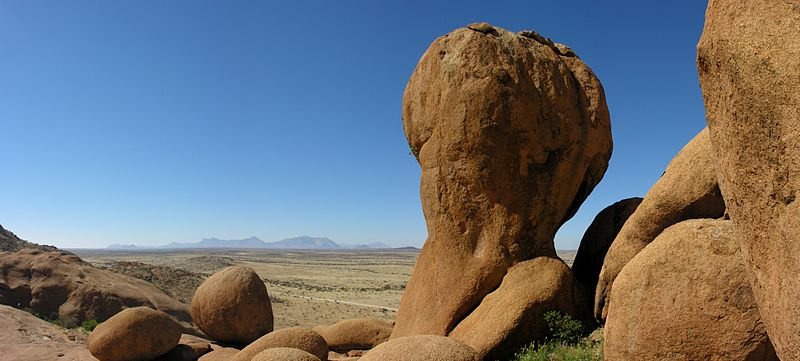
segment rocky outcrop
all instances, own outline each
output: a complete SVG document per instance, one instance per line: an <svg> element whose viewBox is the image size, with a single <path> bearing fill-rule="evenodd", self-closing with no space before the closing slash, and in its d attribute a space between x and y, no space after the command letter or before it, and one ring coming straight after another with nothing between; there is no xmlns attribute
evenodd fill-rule
<svg viewBox="0 0 800 361"><path fill-rule="evenodd" d="M450 333L450 337L469 346L477 352L480 360L503 360L512 359L515 353L532 342L543 341L548 334L548 330L543 319L545 313L554 310L560 311L579 319L586 315L578 315L576 304L580 302L574 292L572 275L568 266L558 258L539 257L532 260L522 262L510 268L498 289L486 296L478 307ZM586 301L583 309L587 310L590 303Z"/></svg>
<svg viewBox="0 0 800 361"><path fill-rule="evenodd" d="M249 344L273 329L273 316L271 302L265 284L252 269L240 266L232 266L212 275L197 288L191 302L191 314L194 321L201 330L212 339L217 341L238 344Z"/></svg>
<svg viewBox="0 0 800 361"><path fill-rule="evenodd" d="M669 227L625 266L614 283L605 332L604 354L607 360L777 360L762 323L747 276L741 253L730 221L705 219L684 221Z"/></svg>
<svg viewBox="0 0 800 361"><path fill-rule="evenodd" d="M392 337L419 334L446 335L474 310L488 293L497 288L510 267L517 263L540 256L555 257L553 238L557 228L573 215L604 174L612 148L609 116L601 84L589 68L573 53L565 55L552 43L529 32L517 34L485 24L474 24L467 28L458 29L434 41L423 55L412 75L403 96L403 124L411 151L417 158L422 168L421 197L429 234L403 295Z"/></svg>
<svg viewBox="0 0 800 361"><path fill-rule="evenodd" d="M60 251L50 252L26 249L14 253L0 252L0 303L20 308L26 308L46 319L57 319L66 326L74 327L87 320L104 321L125 308L145 306L159 310L169 315L181 323L185 333L200 333L192 325L187 306L179 302L151 284L144 281L96 268L72 254Z"/></svg>
<svg viewBox="0 0 800 361"><path fill-rule="evenodd" d="M381 320L373 319L351 319L341 321L329 326L317 326L312 329L322 336L325 340L330 350L338 352L346 352L352 350L368 350L384 342L390 337L393 328L392 324Z"/></svg>
<svg viewBox="0 0 800 361"><path fill-rule="evenodd" d="M140 262L130 261L120 261L101 268L117 273L140 279L148 282L158 287L167 293L182 302L187 304L191 302L192 297L195 291L204 280L204 276L197 273L178 268L160 265L154 265Z"/></svg>
<svg viewBox="0 0 800 361"><path fill-rule="evenodd" d="M414 360L437 361L477 361L481 360L475 351L469 347L453 339L448 337L429 335L419 335L413 336L401 337L392 339L378 346L365 354L359 361L403 361Z"/></svg>
<svg viewBox="0 0 800 361"><path fill-rule="evenodd" d="M85 336L80 331L65 329L35 317L29 313L9 306L0 305L0 355L0 359L19 361L97 361L85 347Z"/></svg>
<svg viewBox="0 0 800 361"><path fill-rule="evenodd" d="M800 272L800 202L796 202L800 185L800 72L800 6L797 1L766 2L751 0L709 0L705 26L698 47L698 68L721 186L743 253L745 261L753 275L751 281L765 325L781 360L800 360L800 280L796 277Z"/></svg>
<svg viewBox="0 0 800 361"><path fill-rule="evenodd" d="M319 358L305 351L299 349L293 348L279 347L281 348L273 348L262 351L252 358L252 361L319 361Z"/></svg>
<svg viewBox="0 0 800 361"><path fill-rule="evenodd" d="M707 129L704 129L683 148L668 165L666 171L648 192L636 210L627 220L607 252L599 278L594 299L595 305L594 309L596 321L603 323L606 317L611 287L618 274L628 262L666 228L683 220L703 218L718 218L723 216L725 211L725 203L720 192L714 167L714 157Z"/></svg>
<svg viewBox="0 0 800 361"><path fill-rule="evenodd" d="M235 355L230 361L251 361L258 354L267 349L280 347L300 349L314 355L322 361L327 361L329 349L324 339L318 334L311 329L300 327L292 327L274 331L262 337L250 344Z"/></svg>
<svg viewBox="0 0 800 361"><path fill-rule="evenodd" d="M101 361L139 361L152 360L167 353L178 345L181 335L181 327L171 318L165 314L147 307L136 307L123 310L99 325L93 330L87 341L87 346L92 355Z"/></svg>
<svg viewBox="0 0 800 361"><path fill-rule="evenodd" d="M0 251L7 252L15 252L24 249L37 249L41 251L56 251L59 249L53 246L41 245L20 239L20 238L10 231L5 229L0 224Z"/></svg>
<svg viewBox="0 0 800 361"><path fill-rule="evenodd" d="M624 224L644 199L637 197L621 200L607 207L597 214L583 235L576 255L571 268L577 285L580 289L582 296L585 300L593 300L600 273L608 250Z"/></svg>

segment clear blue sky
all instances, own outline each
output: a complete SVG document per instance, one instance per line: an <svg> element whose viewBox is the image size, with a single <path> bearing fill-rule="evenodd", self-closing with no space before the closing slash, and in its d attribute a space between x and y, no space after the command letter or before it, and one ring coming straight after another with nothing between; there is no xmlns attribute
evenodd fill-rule
<svg viewBox="0 0 800 361"><path fill-rule="evenodd" d="M473 22L484 21L514 31L531 28L571 47L592 67L604 85L612 118L614 153L606 176L574 218L557 235L557 248L573 250L597 211L622 198L644 195L676 152L704 126L704 114L695 65L695 46L701 32L706 2L694 0L662 2L624 1L520 1L501 4L482 1L143 1L64 1L0 0L0 224L26 239L68 247L102 247L112 243L156 244L195 241L205 237L242 238L254 235L268 241L304 234L329 237L341 243L381 241L393 245L421 245L427 235L419 199L419 166L409 154L401 123L401 98L404 87L421 54L436 37Z"/></svg>

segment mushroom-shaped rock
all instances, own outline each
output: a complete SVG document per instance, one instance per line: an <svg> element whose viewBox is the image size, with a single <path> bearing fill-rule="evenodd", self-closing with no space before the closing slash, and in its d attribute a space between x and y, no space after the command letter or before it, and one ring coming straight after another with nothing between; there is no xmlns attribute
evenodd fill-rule
<svg viewBox="0 0 800 361"><path fill-rule="evenodd" d="M265 284L252 269L240 266L231 266L212 275L200 285L193 296L190 309L192 318L197 326L212 339L217 341L238 344L247 344L257 339L273 329L273 316L271 302Z"/></svg>
<svg viewBox="0 0 800 361"><path fill-rule="evenodd" d="M395 338L379 345L365 354L359 361L465 361L477 361L481 360L476 352L468 346L452 338L442 336L428 335L418 335Z"/></svg>
<svg viewBox="0 0 800 361"><path fill-rule="evenodd" d="M674 158L668 165L664 173L648 192L641 203L624 224L607 252L595 291L594 310L596 320L601 323L605 321L611 288L617 275L627 263L669 226L688 219L709 218L718 218L724 216L725 206L718 184L714 166L714 156L707 127L693 138Z"/></svg>
<svg viewBox="0 0 800 361"><path fill-rule="evenodd" d="M320 361L319 358L305 351L295 348L280 347L274 348L267 349L257 354L252 359L252 361Z"/></svg>
<svg viewBox="0 0 800 361"><path fill-rule="evenodd" d="M403 125L411 150L421 165L421 198L429 236L423 247L403 295L392 337L420 334L446 335L480 303L484 296L499 286L508 269L516 263L540 256L556 257L553 238L557 228L572 216L605 173L612 148L609 115L602 86L591 70L577 57L561 56L552 45L498 28L477 24L468 28L458 29L434 41L422 56L407 85L403 98Z"/></svg>
<svg viewBox="0 0 800 361"><path fill-rule="evenodd" d="M390 337L393 327L391 323L376 319L347 319L328 326L318 326L313 329L323 337L331 350L338 352L344 352L352 350L361 350L370 349L385 341Z"/></svg>
<svg viewBox="0 0 800 361"><path fill-rule="evenodd" d="M498 289L486 296L478 307L451 332L449 337L460 341L474 349L482 360L509 360L521 348L533 342L545 340L548 330L542 318L547 311L557 310L570 315L575 318L581 318L576 312L576 296L574 292L572 275L569 268L560 258L539 257L532 260L522 262L510 268Z"/></svg>
<svg viewBox="0 0 800 361"><path fill-rule="evenodd" d="M167 353L178 345L181 335L181 326L166 314L146 307L137 307L123 310L96 327L87 339L87 346L91 354L101 361L149 361Z"/></svg>
<svg viewBox="0 0 800 361"><path fill-rule="evenodd" d="M280 347L300 349L314 355L322 361L327 361L329 351L328 346L322 336L310 329L302 327L292 327L274 331L260 338L247 346L234 356L230 361L251 361L254 356L267 349Z"/></svg>
<svg viewBox="0 0 800 361"><path fill-rule="evenodd" d="M605 335L604 353L607 360L777 360L760 317L748 279L739 246L735 239L731 221L703 219L684 221L669 227L625 266L614 283L607 321L604 329Z"/></svg>
<svg viewBox="0 0 800 361"><path fill-rule="evenodd" d="M576 284L580 288L583 298L587 300L593 300L598 279L608 250L624 224L637 208L643 199L636 197L621 200L607 207L597 214L583 235L576 255L571 268Z"/></svg>
<svg viewBox="0 0 800 361"><path fill-rule="evenodd" d="M800 194L800 55L800 7L799 1L709 0L704 30L697 48L697 66L706 108L706 118L711 132L722 193L729 204L729 212L748 267L753 274L751 279L759 308L769 335L782 360L800 360L800 233L800 202L795 200Z"/></svg>

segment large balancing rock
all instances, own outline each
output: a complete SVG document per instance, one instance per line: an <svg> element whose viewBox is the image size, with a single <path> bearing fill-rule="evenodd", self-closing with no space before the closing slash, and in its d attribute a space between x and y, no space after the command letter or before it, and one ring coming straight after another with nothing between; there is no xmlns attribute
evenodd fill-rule
<svg viewBox="0 0 800 361"><path fill-rule="evenodd" d="M752 273L753 290L767 330L780 358L784 360L800 360L800 215L800 202L796 202L800 188L800 1L710 0L708 6L704 31L698 46L698 69L719 176L721 189L747 265Z"/></svg>
<svg viewBox="0 0 800 361"><path fill-rule="evenodd" d="M605 173L612 148L609 115L602 86L591 70L566 46L555 44L533 32L512 33L483 23L456 30L435 40L421 58L407 85L403 99L403 125L411 150L421 164L421 198L429 236L421 252L403 296L392 337L420 334L446 335L477 306L486 294L497 288L509 268L516 263L539 256L555 257L553 238L558 227L571 217Z"/></svg>

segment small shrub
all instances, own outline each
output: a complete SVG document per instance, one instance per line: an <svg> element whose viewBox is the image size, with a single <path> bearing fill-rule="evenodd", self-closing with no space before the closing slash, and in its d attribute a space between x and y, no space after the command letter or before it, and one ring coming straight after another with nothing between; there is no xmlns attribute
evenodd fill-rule
<svg viewBox="0 0 800 361"><path fill-rule="evenodd" d="M568 344L573 344L578 342L583 334L584 330L583 324L579 321L564 313L557 311L549 311L544 314L544 320L548 328L549 334L548 340Z"/></svg>
<svg viewBox="0 0 800 361"><path fill-rule="evenodd" d="M86 320L81 323L80 328L87 332L91 332L97 327L99 323L94 319L90 319L92 320Z"/></svg>

